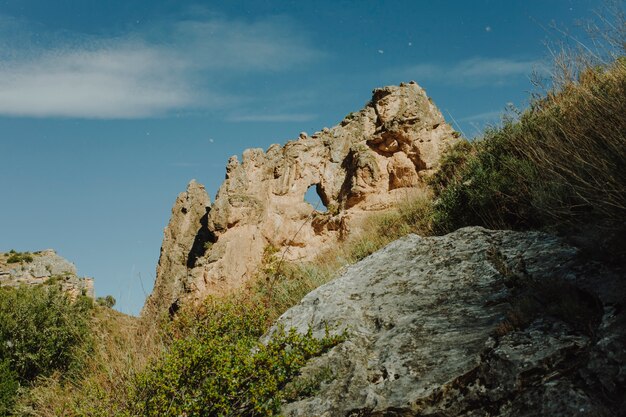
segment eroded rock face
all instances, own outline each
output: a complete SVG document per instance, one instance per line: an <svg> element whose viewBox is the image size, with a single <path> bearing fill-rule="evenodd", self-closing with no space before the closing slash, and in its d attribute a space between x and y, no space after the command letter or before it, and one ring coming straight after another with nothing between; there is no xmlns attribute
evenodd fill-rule
<svg viewBox="0 0 626 417"><path fill-rule="evenodd" d="M333 334L348 330L348 340L309 363L295 384L309 387L301 398L293 398L282 409L285 416L561 416L585 415L602 416L624 415L626 380L626 319L622 307L626 286L622 271L612 271L579 260L577 251L551 236L534 232L491 231L476 227L462 229L443 237L422 238L412 235L397 241L346 270L341 277L313 291L280 318L269 334L281 326L305 332L311 327L315 336L322 337L328 327Z"/></svg>
<svg viewBox="0 0 626 417"><path fill-rule="evenodd" d="M207 226L210 200L204 186L193 180L189 183L186 191L179 194L173 207L170 221L164 232L164 237L157 269L157 282L144 308L144 313L151 316L167 310L173 315L180 306L180 295L191 291L190 285L193 285L193 277L190 272L194 267L198 258L204 254L206 244L212 240Z"/></svg>
<svg viewBox="0 0 626 417"><path fill-rule="evenodd" d="M36 285L46 283L52 278L73 298L84 295L95 299L93 278L85 277L78 277L76 267L71 262L60 256L53 249L48 249L38 252L30 253L31 261L14 262L10 262L11 253L0 253L0 286Z"/></svg>
<svg viewBox="0 0 626 417"><path fill-rule="evenodd" d="M215 202L209 206L208 197L191 198L189 190L177 200L170 225L166 229L154 291L147 303L161 312L187 299L198 299L213 293L222 293L239 288L257 272L265 249L269 246L279 249L287 260L309 260L347 234L357 229L364 213L388 208L399 200L408 198L423 187L422 179L436 168L441 153L458 138L423 90L414 82L374 90L372 101L361 111L349 115L337 126L309 135L302 131L298 139L283 146L273 145L266 149L247 149L240 160L235 155L228 161L225 180L218 192ZM305 193L313 185L328 211L314 208L304 200ZM193 262L182 261L193 242L198 242ZM199 222L208 211L206 224ZM187 213L180 213L184 206Z"/></svg>

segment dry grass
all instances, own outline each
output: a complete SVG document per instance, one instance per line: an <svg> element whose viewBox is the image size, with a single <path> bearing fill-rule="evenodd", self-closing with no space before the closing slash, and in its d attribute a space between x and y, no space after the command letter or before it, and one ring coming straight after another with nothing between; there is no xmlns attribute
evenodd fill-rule
<svg viewBox="0 0 626 417"><path fill-rule="evenodd" d="M128 389L136 374L145 368L149 361L159 355L164 349L166 344L154 326L142 326L137 318L125 315L109 308L96 307L92 323L92 329L95 341L94 350L83 353L89 357L81 370L82 374L73 378L57 375L42 379L25 395L20 399L17 408L17 415L46 417L59 416L104 416L117 415L117 410L125 409L128 398Z"/></svg>
<svg viewBox="0 0 626 417"><path fill-rule="evenodd" d="M455 149L443 162L444 169L432 178L436 195L434 229L439 233L446 233L464 226L479 225L494 229L546 229L572 239L574 244L605 260L626 261L626 56L611 63L580 69L577 78L559 84L543 98L535 100L529 109L522 113L518 121L509 120L501 127L488 130L483 138Z"/></svg>
<svg viewBox="0 0 626 417"><path fill-rule="evenodd" d="M607 67L588 67L580 73L578 82L571 81L562 85L559 91L550 93L545 99L536 102L529 113L520 121L528 126L517 136L512 138L519 152L536 166L539 177L549 190L556 186L561 189L561 193L545 193L541 209L544 214L558 220L566 218L573 221L591 211L612 223L624 221L626 209L626 58L622 57Z"/></svg>

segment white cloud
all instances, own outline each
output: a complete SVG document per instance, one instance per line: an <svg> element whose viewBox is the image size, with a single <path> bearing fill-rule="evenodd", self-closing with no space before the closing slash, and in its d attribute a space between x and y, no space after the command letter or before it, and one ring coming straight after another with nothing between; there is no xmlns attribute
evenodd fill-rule
<svg viewBox="0 0 626 417"><path fill-rule="evenodd" d="M184 81L185 67L183 63L170 60L167 53L142 45L132 46L119 46L109 49L49 52L21 62L14 62L0 68L0 114L15 116L109 118L133 118L150 116L194 104L195 98L191 89Z"/></svg>
<svg viewBox="0 0 626 417"><path fill-rule="evenodd" d="M183 109L226 107L236 102L238 98L223 92L225 81L253 72L286 70L320 56L296 31L286 20L274 18L250 22L204 16L200 19L191 19L162 25L145 33L132 33L120 38L95 39L77 34L68 37L50 36L57 41L45 48L23 42L24 23L12 21L12 31L0 30L0 43L3 47L0 64L0 115L38 117L116 118L137 118L157 116ZM11 39L19 25L21 34L19 42Z"/></svg>
<svg viewBox="0 0 626 417"><path fill-rule="evenodd" d="M532 72L547 73L547 66L540 60L522 60L507 58L488 58L478 57L447 65L431 63L420 64L404 68L394 72L404 79L414 79L418 81L433 80L449 84L475 86L507 84L517 77L529 76Z"/></svg>
<svg viewBox="0 0 626 417"><path fill-rule="evenodd" d="M280 114L238 114L232 115L227 118L227 121L234 122L304 122L314 120L317 116L313 114L297 113L294 114L290 113L282 113Z"/></svg>
<svg viewBox="0 0 626 417"><path fill-rule="evenodd" d="M271 18L261 21L249 22L215 19L206 21L191 20L180 22L176 25L172 36L193 55L192 64L198 67L242 71L260 70L275 71L290 69L297 65L306 63L321 56L320 52L309 46L292 22L284 18Z"/></svg>

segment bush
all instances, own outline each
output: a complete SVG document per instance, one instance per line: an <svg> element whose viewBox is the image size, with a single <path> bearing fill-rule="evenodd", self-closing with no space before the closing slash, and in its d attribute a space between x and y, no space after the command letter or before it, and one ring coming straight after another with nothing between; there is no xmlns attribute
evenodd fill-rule
<svg viewBox="0 0 626 417"><path fill-rule="evenodd" d="M257 341L266 328L267 314L265 310L247 302L209 299L205 304L205 312L195 317L180 317L171 331L188 333L185 337L174 342L169 352L137 377L133 393L134 403L133 415L156 416L166 415L207 416L272 416L278 413L282 396L281 390L292 378L296 376L309 358L320 354L340 342L341 337L314 338L310 333L303 335L292 330L288 332L279 331L266 346Z"/></svg>
<svg viewBox="0 0 626 417"><path fill-rule="evenodd" d="M0 288L0 360L7 361L22 383L28 383L40 376L47 376L56 371L65 372L79 366L80 348L84 349L89 338L88 321L89 313L87 305L81 302L73 302L56 286L23 286L18 288Z"/></svg>
<svg viewBox="0 0 626 417"><path fill-rule="evenodd" d="M7 259L7 263L29 263L33 261L34 259L32 255L28 252L17 252L13 250L11 250Z"/></svg>
<svg viewBox="0 0 626 417"><path fill-rule="evenodd" d="M116 301L114 297L110 295L105 296L107 297L99 297L96 299L96 303L101 306L108 308L112 308L116 303Z"/></svg>
<svg viewBox="0 0 626 417"><path fill-rule="evenodd" d="M5 359L0 361L0 417L7 416L9 415L13 407L19 386L17 374L11 369L9 361Z"/></svg>
<svg viewBox="0 0 626 417"><path fill-rule="evenodd" d="M433 217L435 232L446 233L468 225L479 225L494 229L507 228L518 229L537 225L537 218L531 203L532 195L530 185L536 180L537 174L535 168L526 158L522 157L507 137L520 126L508 121L501 129L488 130L484 138L471 144L463 143L452 149L442 164L442 170L429 181L434 188L436 197L435 210Z"/></svg>
<svg viewBox="0 0 626 417"><path fill-rule="evenodd" d="M591 227L601 227L607 230L624 228L623 221L626 214L626 87L626 60L619 59L612 64L603 68L592 67L582 71L579 81L566 83L557 91L552 91L543 98L535 100L529 109L522 114L519 121L506 121L502 127L487 130L483 138L470 144L463 144L451 151L442 163L442 169L430 180L436 195L434 218L434 230L440 234L468 225L479 225L491 228L551 228L570 232Z"/></svg>

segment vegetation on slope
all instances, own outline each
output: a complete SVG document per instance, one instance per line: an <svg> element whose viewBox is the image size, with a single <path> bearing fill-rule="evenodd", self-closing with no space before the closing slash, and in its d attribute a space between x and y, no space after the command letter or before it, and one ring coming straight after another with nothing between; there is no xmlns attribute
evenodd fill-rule
<svg viewBox="0 0 626 417"><path fill-rule="evenodd" d="M92 307L91 300L82 297L73 302L58 286L48 285L44 286L24 286L16 288L0 288L0 355L0 415L9 415L19 392L27 390L40 378L49 376L55 373L64 373L68 378L79 374L85 358L85 352L91 348L88 318Z"/></svg>
<svg viewBox="0 0 626 417"><path fill-rule="evenodd" d="M443 162L441 171L431 180L436 196L433 215L434 229L437 233L444 233L468 225L480 225L490 228L511 228L515 229L544 228L569 236L584 235L585 240L593 244L612 242L613 249L624 248L616 244L624 238L626 211L626 59L622 57L607 66L588 67L580 73L579 80L566 83L559 91L552 91L545 97L534 102L520 117L518 121L507 120L502 127L489 129L481 139L470 143L464 143L451 150ZM599 231L603 236L592 236L591 230ZM606 240L608 231L615 240Z"/></svg>
<svg viewBox="0 0 626 417"><path fill-rule="evenodd" d="M328 336L318 340L310 334L299 334L294 331L282 331L272 337L268 344L260 344L258 340L266 330L268 312L244 299L228 301L213 299L207 299L200 314L196 313L191 318L187 315L177 319L173 325L188 335L175 341L165 355L138 375L131 393L133 404L130 415L161 416L165 415L210 416L270 416L278 414L283 396L282 389L296 375L309 358L320 354L339 343L341 338Z"/></svg>

